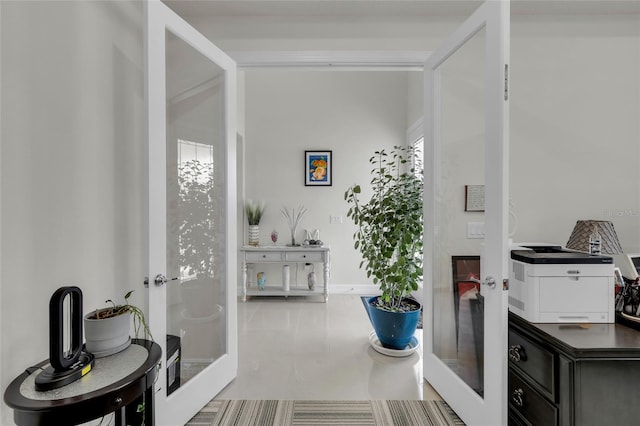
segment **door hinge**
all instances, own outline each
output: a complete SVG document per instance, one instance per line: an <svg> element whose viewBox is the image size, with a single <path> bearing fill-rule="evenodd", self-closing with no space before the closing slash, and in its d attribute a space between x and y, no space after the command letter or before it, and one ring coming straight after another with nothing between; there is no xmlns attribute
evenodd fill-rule
<svg viewBox="0 0 640 426"><path fill-rule="evenodd" d="M508 68L508 64L505 64L504 69L504 100L507 101L509 96L509 87L508 85L509 81Z"/></svg>
<svg viewBox="0 0 640 426"><path fill-rule="evenodd" d="M504 291L509 290L509 280L507 279L503 279L503 284L502 286Z"/></svg>

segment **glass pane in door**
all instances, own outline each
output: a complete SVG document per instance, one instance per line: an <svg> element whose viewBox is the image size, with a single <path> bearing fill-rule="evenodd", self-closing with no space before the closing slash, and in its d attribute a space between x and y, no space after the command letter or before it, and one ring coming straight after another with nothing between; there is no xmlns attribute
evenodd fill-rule
<svg viewBox="0 0 640 426"><path fill-rule="evenodd" d="M483 373L484 326L482 288L472 280L481 278L481 261L484 214L483 196L484 186L485 131L484 56L485 31L481 30L444 62L440 69L441 91L441 133L440 166L437 189L435 247L433 265L434 354L482 397L484 382Z"/></svg>
<svg viewBox="0 0 640 426"><path fill-rule="evenodd" d="M166 32L166 64L167 139L166 143L167 173L167 275L169 279L166 291L167 325L167 362L169 373L167 387L169 394L199 373L226 352L226 337L225 277L228 272L225 268L225 225L224 178L225 174L224 89L224 71L176 35ZM178 363L177 352L179 347L181 352ZM172 358L176 360L172 368Z"/></svg>

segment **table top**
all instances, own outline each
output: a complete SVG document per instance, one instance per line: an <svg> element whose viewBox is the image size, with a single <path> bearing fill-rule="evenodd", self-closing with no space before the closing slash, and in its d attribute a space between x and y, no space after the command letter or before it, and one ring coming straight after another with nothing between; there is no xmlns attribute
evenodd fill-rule
<svg viewBox="0 0 640 426"><path fill-rule="evenodd" d="M531 326L530 330L545 334L558 346L562 348L568 353L577 357L595 357L617 353L621 356L640 356L640 332L621 324L613 323L531 323L510 312L509 317L510 321Z"/></svg>
<svg viewBox="0 0 640 426"><path fill-rule="evenodd" d="M242 246L240 250L243 251L263 251L267 250L280 251L287 251L291 252L300 251L329 251L330 247L326 245L319 246L317 245L301 245L297 246L275 245L264 245L260 246Z"/></svg>
<svg viewBox="0 0 640 426"><path fill-rule="evenodd" d="M77 420L90 420L112 412L122 405L126 405L130 396L142 394L144 390L153 385L161 355L160 346L153 342L140 339L133 339L132 344L125 350L107 357L97 358L91 372L80 379L60 388L41 392L35 390L35 377L49 364L48 360L43 361L16 377L5 391L4 398L7 405L15 410L15 419L18 424L38 424L32 418L45 418L49 420L60 418L72 424ZM74 421L68 420L74 417Z"/></svg>

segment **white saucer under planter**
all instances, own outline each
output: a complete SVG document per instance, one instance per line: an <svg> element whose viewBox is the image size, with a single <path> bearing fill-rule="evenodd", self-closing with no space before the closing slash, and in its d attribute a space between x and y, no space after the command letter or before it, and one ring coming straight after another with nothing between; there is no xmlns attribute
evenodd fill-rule
<svg viewBox="0 0 640 426"><path fill-rule="evenodd" d="M86 351L93 354L97 358L105 357L121 351L125 349L131 344L130 329L131 313L127 312L113 317L97 319L88 317L96 315L94 311L84 316L84 332L86 341L85 346Z"/></svg>
<svg viewBox="0 0 640 426"><path fill-rule="evenodd" d="M371 345L373 349L380 353L388 356L397 357L406 357L412 354L417 351L420 347L420 342L415 336L411 338L409 343L405 349L397 350L384 347L380 342L377 336L375 331L371 331L369 336L369 340Z"/></svg>

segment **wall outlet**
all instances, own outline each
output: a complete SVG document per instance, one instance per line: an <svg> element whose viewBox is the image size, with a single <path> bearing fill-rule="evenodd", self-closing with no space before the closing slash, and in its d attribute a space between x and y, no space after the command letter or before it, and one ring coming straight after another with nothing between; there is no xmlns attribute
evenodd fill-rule
<svg viewBox="0 0 640 426"><path fill-rule="evenodd" d="M330 218L330 224L340 224L344 223L344 217L342 216L337 216L331 215Z"/></svg>
<svg viewBox="0 0 640 426"><path fill-rule="evenodd" d="M482 239L485 237L484 222L468 222L467 225L467 239Z"/></svg>

